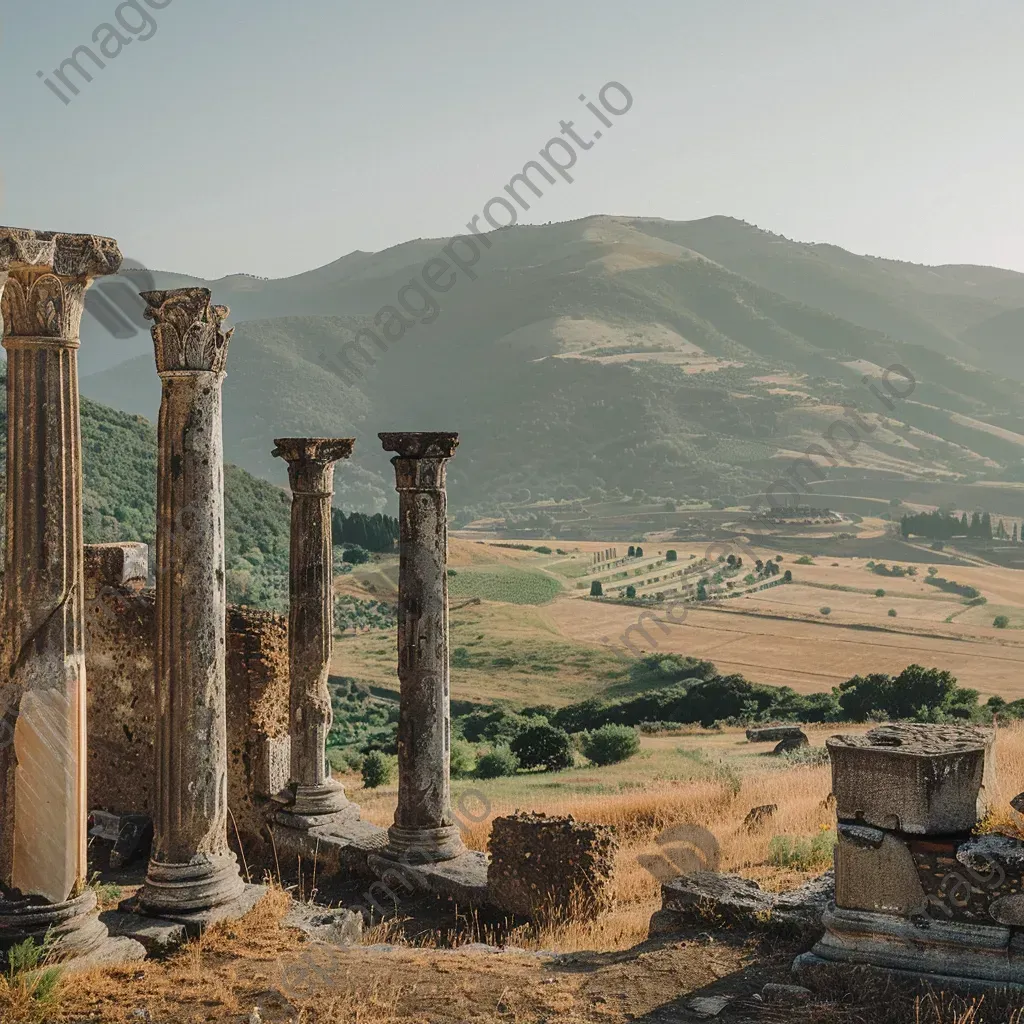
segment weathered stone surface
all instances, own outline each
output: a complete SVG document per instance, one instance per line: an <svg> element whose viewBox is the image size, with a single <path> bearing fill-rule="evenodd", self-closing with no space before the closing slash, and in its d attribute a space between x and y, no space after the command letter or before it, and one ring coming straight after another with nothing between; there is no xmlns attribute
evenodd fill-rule
<svg viewBox="0 0 1024 1024"><path fill-rule="evenodd" d="M228 309L211 305L210 292L199 287L144 294L163 389L158 428L156 693L157 697L155 838L152 858L140 901L146 910L163 914L201 912L238 900L244 886L227 840L227 735L225 697L225 614L223 463L221 391L230 332L220 330Z"/></svg>
<svg viewBox="0 0 1024 1024"><path fill-rule="evenodd" d="M613 827L576 821L571 817L547 816L541 813L518 813L494 819L489 842L490 862L487 874L490 903L508 912L530 916L572 911L573 917L595 917L614 900L614 867L618 844Z"/></svg>
<svg viewBox="0 0 1024 1024"><path fill-rule="evenodd" d="M331 512L335 460L350 457L355 439L329 438L276 438L273 454L287 461L292 496L290 546L289 664L290 683L290 802L286 810L308 825L316 823L319 818L351 809L342 784L332 779L326 758L326 741L333 720L328 678L334 631L333 552Z"/></svg>
<svg viewBox="0 0 1024 1024"><path fill-rule="evenodd" d="M813 994L811 990L805 987L796 985L776 983L766 983L762 990L761 994L764 1001L769 1003L783 1005L790 1005L807 1003L813 999Z"/></svg>
<svg viewBox="0 0 1024 1024"><path fill-rule="evenodd" d="M841 823L838 827L838 841L835 851L836 905L843 908L884 912L905 915L923 910L926 899L914 858L907 844L897 837L876 828Z"/></svg>
<svg viewBox="0 0 1024 1024"><path fill-rule="evenodd" d="M86 693L83 633L82 475L77 353L85 293L94 277L117 272L122 257L113 239L0 227L0 315L7 358L7 459L5 580L2 615L3 649L0 682L0 942L17 941L19 927L34 927L49 916L70 953L95 949L107 933L81 901L86 874ZM19 896L35 896L51 905L26 912Z"/></svg>
<svg viewBox="0 0 1024 1024"><path fill-rule="evenodd" d="M971 726L897 724L878 727L861 736L835 736L826 741L832 763L833 790L839 819L908 833L938 835L970 831L987 809L990 789L992 730Z"/></svg>
<svg viewBox="0 0 1024 1024"><path fill-rule="evenodd" d="M84 564L86 600L96 599L102 587L122 588L139 591L145 587L148 577L149 546L140 542L114 542L84 545Z"/></svg>
<svg viewBox="0 0 1024 1024"><path fill-rule="evenodd" d="M780 755L789 751L798 749L809 746L809 741L807 736L802 731L798 734L785 737L779 741L772 751L773 755Z"/></svg>
<svg viewBox="0 0 1024 1024"><path fill-rule="evenodd" d="M139 591L134 577L125 581L122 567L113 556L90 557L94 550L108 545L86 545L85 627L88 692L88 787L90 808L122 813L133 811L151 814L154 809L156 709L153 681L155 658L155 597L152 590ZM266 839L265 822L268 801L286 786L289 776L287 623L279 616L261 610L232 607L227 610L226 707L228 747L228 801L232 819L230 836L239 840L250 860L260 856Z"/></svg>
<svg viewBox="0 0 1024 1024"><path fill-rule="evenodd" d="M743 929L776 927L803 932L820 927L822 913L835 896L834 873L830 871L794 890L781 893L764 892L756 882L736 875L713 872L700 872L675 879L662 885L662 909L655 923L659 934L691 927L706 927L710 922Z"/></svg>
<svg viewBox="0 0 1024 1024"><path fill-rule="evenodd" d="M802 729L796 725L777 725L779 726L756 727L746 728L746 739L751 743L768 742L776 743L790 738L804 736Z"/></svg>
<svg viewBox="0 0 1024 1024"><path fill-rule="evenodd" d="M294 902L282 922L283 926L296 928L305 934L309 939L344 948L361 943L364 921L362 913L348 909L341 908L329 910L314 904Z"/></svg>
<svg viewBox="0 0 1024 1024"><path fill-rule="evenodd" d="M488 866L486 854L475 851L466 851L458 856L441 861L416 863L411 860L397 860L391 852L386 856L371 854L367 861L369 868L379 877L382 887L379 892L372 887L365 895L380 915L392 910L404 900L418 894L429 893L449 898L459 906L478 907L491 902L488 884Z"/></svg>
<svg viewBox="0 0 1024 1024"><path fill-rule="evenodd" d="M458 445L457 433L381 433L384 450L395 452L396 488L399 494L400 552L398 618L398 670L401 694L398 739L399 793L394 825L389 830L389 855L419 863L452 859L465 851L450 805L450 705L447 564L447 500L445 488L446 465Z"/></svg>

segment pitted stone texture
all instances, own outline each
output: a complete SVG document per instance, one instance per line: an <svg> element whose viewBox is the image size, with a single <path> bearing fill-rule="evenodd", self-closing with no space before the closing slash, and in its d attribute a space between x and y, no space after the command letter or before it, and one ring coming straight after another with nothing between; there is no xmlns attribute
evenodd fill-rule
<svg viewBox="0 0 1024 1024"><path fill-rule="evenodd" d="M940 726L902 723L882 726L859 736L835 736L826 741L832 764L833 789L839 819L912 834L945 835L970 831L987 810L991 784L993 731L971 726Z"/></svg>
<svg viewBox="0 0 1024 1024"><path fill-rule="evenodd" d="M237 900L244 886L227 840L228 793L227 778L226 669L222 404L221 391L229 336L219 329L228 309L211 305L208 289L192 288L144 294L163 389L158 428L156 654L157 733L153 855L140 901L147 910L165 913L198 913Z"/></svg>
<svg viewBox="0 0 1024 1024"><path fill-rule="evenodd" d="M784 740L795 738L806 737L801 728L795 725L781 725L779 726L757 727L747 728L745 734L748 741L753 743L766 742L777 743Z"/></svg>
<svg viewBox="0 0 1024 1024"><path fill-rule="evenodd" d="M401 694L397 744L399 768L398 805L389 836L389 855L400 861L413 857L416 863L449 860L466 852L450 807L450 703L447 568L447 499L445 489L445 469L459 442L457 433L383 433L379 435L385 450L399 453L392 459L399 496L400 552L398 616L398 670Z"/></svg>
<svg viewBox="0 0 1024 1024"><path fill-rule="evenodd" d="M52 923L70 914L65 943L70 953L83 951L107 936L90 909L81 910L86 870L86 694L84 646L81 429L79 410L77 353L85 293L94 277L116 272L122 259L116 243L109 238L0 228L0 315L7 358L7 437L6 540L2 624L3 647L0 697L0 894L16 898L4 901L3 924L8 941L30 919L16 909L17 896L37 897L48 904L28 916Z"/></svg>
<svg viewBox="0 0 1024 1024"><path fill-rule="evenodd" d="M489 844L491 859L487 874L490 903L511 913L532 916L572 912L573 917L594 917L613 903L615 857L619 845L613 827L576 821L571 817L547 816L541 813L519 813L494 819Z"/></svg>
<svg viewBox="0 0 1024 1024"><path fill-rule="evenodd" d="M926 898L913 855L905 842L890 833L866 826L847 825L841 823L838 827L838 842L835 850L836 906L848 909L866 910L904 915L923 911Z"/></svg>
<svg viewBox="0 0 1024 1024"><path fill-rule="evenodd" d="M326 745L333 718L328 679L334 632L333 552L331 510L335 460L350 457L355 442L350 438L279 438L272 454L287 461L291 488L289 638L290 712L290 761L289 784L291 800L286 810L295 815L296 827L343 811L349 805L342 784L331 778L326 759Z"/></svg>
<svg viewBox="0 0 1024 1024"><path fill-rule="evenodd" d="M85 545L84 554L86 599L95 599L104 588L141 590L147 582L149 550L148 544L137 542L115 542L109 543Z"/></svg>

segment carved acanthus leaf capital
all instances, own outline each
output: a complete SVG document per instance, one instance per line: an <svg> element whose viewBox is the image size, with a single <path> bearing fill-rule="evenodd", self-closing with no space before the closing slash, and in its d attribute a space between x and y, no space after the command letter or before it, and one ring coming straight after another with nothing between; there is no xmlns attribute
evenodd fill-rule
<svg viewBox="0 0 1024 1024"><path fill-rule="evenodd" d="M453 457L459 442L458 432L385 432L378 434L384 450L397 453L399 458L418 459L447 459Z"/></svg>
<svg viewBox="0 0 1024 1024"><path fill-rule="evenodd" d="M154 343L157 372L188 371L204 371L223 372L226 362L228 342L234 330L222 331L221 326L231 310L226 306L212 304L210 290L203 288L185 288L166 291L152 291L140 293L147 304L145 318L155 321L151 333Z"/></svg>
<svg viewBox="0 0 1024 1024"><path fill-rule="evenodd" d="M16 338L51 338L77 344L85 292L94 277L117 273L122 259L116 240L102 236L36 231L18 228L0 227L0 271L5 277L0 314L8 347L17 344Z"/></svg>
<svg viewBox="0 0 1024 1024"><path fill-rule="evenodd" d="M334 461L347 458L352 454L355 438L279 438L274 440L275 447L271 455L287 460L290 485L294 494L325 494L332 490Z"/></svg>

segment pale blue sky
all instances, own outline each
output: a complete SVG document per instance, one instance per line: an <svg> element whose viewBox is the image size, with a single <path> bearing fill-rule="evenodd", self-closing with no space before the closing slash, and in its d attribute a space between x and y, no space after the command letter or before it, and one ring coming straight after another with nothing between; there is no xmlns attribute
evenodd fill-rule
<svg viewBox="0 0 1024 1024"><path fill-rule="evenodd" d="M212 276L241 271L278 277L320 265L354 249L381 249L412 237L454 234L558 129L559 119L589 118L576 96L618 79L632 91L635 106L578 163L575 183L550 188L523 221L565 220L597 212L689 219L722 212L801 239L922 262L983 262L1024 269L1022 142L1024 6L1015 0L867 0L855 4L830 0L519 0L515 2L336 0L162 0L152 39L132 41L65 107L35 75L51 71L115 12L116 0L34 0L3 11L0 80L3 88L0 223L114 234L126 253L155 267Z"/></svg>

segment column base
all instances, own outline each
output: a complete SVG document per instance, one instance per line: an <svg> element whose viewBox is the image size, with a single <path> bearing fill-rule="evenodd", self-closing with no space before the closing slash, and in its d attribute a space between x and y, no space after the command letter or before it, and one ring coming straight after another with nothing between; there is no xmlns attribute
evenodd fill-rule
<svg viewBox="0 0 1024 1024"><path fill-rule="evenodd" d="M409 828L393 825L388 829L388 846L380 852L380 856L414 866L420 864L436 863L453 859L465 853L466 849L462 841L459 826L453 824L434 828Z"/></svg>
<svg viewBox="0 0 1024 1024"><path fill-rule="evenodd" d="M49 933L55 954L61 957L82 957L98 952L109 940L107 928L98 918L96 893L88 888L83 894L76 898L57 904L51 904L38 897L15 897L0 891L0 952L5 952L16 944L30 938L41 946Z"/></svg>
<svg viewBox="0 0 1024 1024"><path fill-rule="evenodd" d="M191 862L182 864L150 861L145 884L139 894L139 902L144 912L156 914L177 914L208 910L239 899L246 886L239 872L235 855L231 852L215 856L199 855Z"/></svg>
<svg viewBox="0 0 1024 1024"><path fill-rule="evenodd" d="M359 808L347 799L343 785L331 779L326 784L315 786L293 785L287 791L292 798L280 811L278 817L285 816L291 820L281 822L294 827L311 827L317 824L324 824L330 818L358 816ZM309 824L300 824L303 820L308 820Z"/></svg>

